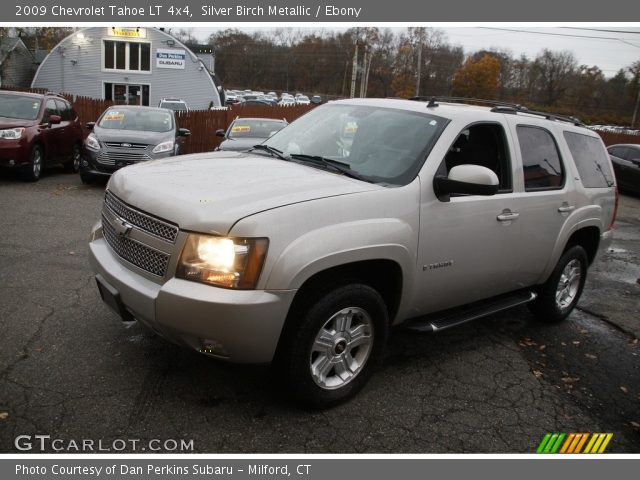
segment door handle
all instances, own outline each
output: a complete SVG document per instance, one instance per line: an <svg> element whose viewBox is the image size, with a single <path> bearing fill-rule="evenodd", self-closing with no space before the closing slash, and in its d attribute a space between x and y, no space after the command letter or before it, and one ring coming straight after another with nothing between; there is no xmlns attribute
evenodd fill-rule
<svg viewBox="0 0 640 480"><path fill-rule="evenodd" d="M569 213L575 210L575 206L566 204L563 204L562 206L558 208L558 212L563 213Z"/></svg>
<svg viewBox="0 0 640 480"><path fill-rule="evenodd" d="M508 222L514 220L518 218L520 214L515 212L511 212L509 209L505 209L502 213L497 216L497 220L501 222Z"/></svg>

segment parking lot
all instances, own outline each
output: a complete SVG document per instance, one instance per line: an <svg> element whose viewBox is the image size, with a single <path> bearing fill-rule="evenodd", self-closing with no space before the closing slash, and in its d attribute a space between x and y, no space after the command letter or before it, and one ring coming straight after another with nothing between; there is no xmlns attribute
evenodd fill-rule
<svg viewBox="0 0 640 480"><path fill-rule="evenodd" d="M395 331L390 340L383 368L356 398L345 404L322 412L305 411L284 399L274 387L269 368L228 365L175 346L142 331L137 325L125 326L100 299L87 259L88 232L99 215L105 185L82 186L79 177L54 168L36 184L21 183L12 173L0 172L0 209L2 213L0 253L0 452L16 452L14 440L19 435L45 435L64 440L100 439L109 446L117 439L161 440L193 440L194 452L221 453L429 453L496 452L533 453L546 432L614 432L607 452L640 452L640 198L622 195L612 252L593 268L579 308L561 325L540 325L524 306L434 335L419 335Z"/></svg>

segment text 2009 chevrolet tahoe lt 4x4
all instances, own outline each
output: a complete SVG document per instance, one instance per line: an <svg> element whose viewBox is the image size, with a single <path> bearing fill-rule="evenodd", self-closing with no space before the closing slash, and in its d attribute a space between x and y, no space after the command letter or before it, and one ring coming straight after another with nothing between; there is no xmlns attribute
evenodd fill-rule
<svg viewBox="0 0 640 480"><path fill-rule="evenodd" d="M274 363L291 392L306 403L325 407L347 398L362 388L380 361L390 326L402 323L415 330L438 330L525 302L542 321L561 321L572 311L582 291L588 266L610 244L617 199L610 160L599 137L573 120L505 106L491 108L431 101L371 100L336 101L313 110L247 153L217 152L161 160L128 167L115 173L108 184L101 219L92 232L90 258L103 300L127 320L138 320L168 339L201 352L234 362Z"/></svg>

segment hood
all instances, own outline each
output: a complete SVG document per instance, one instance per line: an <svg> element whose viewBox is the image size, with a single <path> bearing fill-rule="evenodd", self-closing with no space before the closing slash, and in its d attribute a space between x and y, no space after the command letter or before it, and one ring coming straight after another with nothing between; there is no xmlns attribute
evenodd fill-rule
<svg viewBox="0 0 640 480"><path fill-rule="evenodd" d="M167 132L159 132L139 131L112 129L107 129L95 126L93 132L100 142L110 142L123 143L121 142L155 145L175 138L175 132L171 130Z"/></svg>
<svg viewBox="0 0 640 480"><path fill-rule="evenodd" d="M246 151L250 149L255 145L263 143L268 138L260 138L254 137L248 138L239 138L237 139L229 138L225 140L220 144L219 149L225 151Z"/></svg>
<svg viewBox="0 0 640 480"><path fill-rule="evenodd" d="M37 122L33 120L18 119L6 117L0 117L0 129L6 129L22 127L29 127L35 125Z"/></svg>
<svg viewBox="0 0 640 480"><path fill-rule="evenodd" d="M255 213L291 204L328 197L363 192L382 187L352 179L341 175L311 167L264 156L227 152L217 152L195 155L181 156L130 166L115 172L107 188L124 201L144 211L177 224L183 229L208 233L227 234L236 221Z"/></svg>

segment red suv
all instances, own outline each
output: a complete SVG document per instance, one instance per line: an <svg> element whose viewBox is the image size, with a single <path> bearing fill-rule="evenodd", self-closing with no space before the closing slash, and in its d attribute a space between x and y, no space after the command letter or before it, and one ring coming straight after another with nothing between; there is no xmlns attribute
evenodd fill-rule
<svg viewBox="0 0 640 480"><path fill-rule="evenodd" d="M22 177L28 181L38 181L45 167L57 163L62 163L69 172L79 171L81 145L83 140L83 130L77 114L68 101L54 93L40 94L6 91L0 91L0 166L19 168Z"/></svg>

